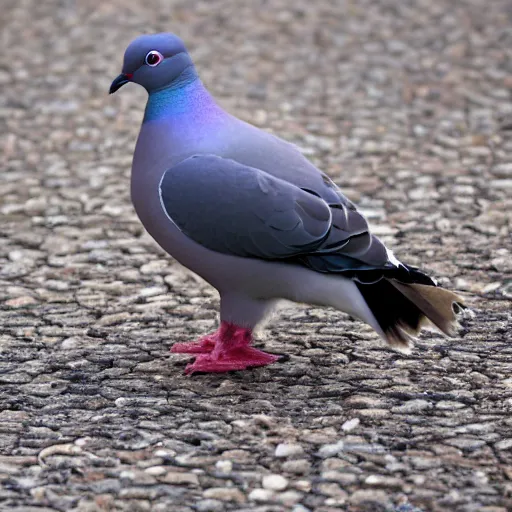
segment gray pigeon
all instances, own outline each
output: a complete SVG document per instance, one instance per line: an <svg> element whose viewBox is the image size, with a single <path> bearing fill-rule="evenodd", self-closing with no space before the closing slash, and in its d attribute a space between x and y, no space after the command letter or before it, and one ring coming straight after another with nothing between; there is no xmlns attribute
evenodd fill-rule
<svg viewBox="0 0 512 512"><path fill-rule="evenodd" d="M224 111L206 90L182 41L173 33L140 36L129 45L124 56L123 72L111 83L110 94L129 82L140 84L148 91L149 96L133 159L131 186L132 200L140 220L157 243L178 261L213 285L220 293L220 326L217 331L194 342L176 343L171 352L196 354L195 361L187 366L186 372L223 372L270 364L280 357L251 347L253 329L270 314L280 299L332 307L350 314L366 322L393 347L404 352L409 351L414 337L427 322L452 336L457 325L455 312L463 302L458 296L437 286L432 279L417 269L401 263L369 229L367 222L329 177L307 160L295 146L240 120Z"/></svg>

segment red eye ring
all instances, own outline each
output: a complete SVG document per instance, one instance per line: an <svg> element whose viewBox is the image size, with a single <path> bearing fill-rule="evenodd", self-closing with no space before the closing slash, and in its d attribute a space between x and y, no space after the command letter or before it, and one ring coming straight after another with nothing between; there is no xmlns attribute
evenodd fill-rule
<svg viewBox="0 0 512 512"><path fill-rule="evenodd" d="M155 50L149 51L145 58L145 62L148 66L153 67L157 66L164 59L163 55L159 52Z"/></svg>

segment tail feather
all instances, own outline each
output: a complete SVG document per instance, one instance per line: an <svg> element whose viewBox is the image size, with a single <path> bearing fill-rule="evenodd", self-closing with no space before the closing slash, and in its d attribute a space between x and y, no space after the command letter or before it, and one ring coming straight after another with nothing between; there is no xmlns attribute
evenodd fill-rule
<svg viewBox="0 0 512 512"><path fill-rule="evenodd" d="M454 304L462 305L463 301L459 296L452 292L443 288L414 283L412 284L406 284L392 280L391 283L396 288L406 297L435 325L444 333L449 336L455 336L458 326L457 318L454 308Z"/></svg>
<svg viewBox="0 0 512 512"><path fill-rule="evenodd" d="M448 336L454 336L457 331L458 324L454 307L464 308L463 301L458 295L432 284L406 283L388 278L384 278L376 282L369 284L356 282L359 289L386 338L389 344L399 351L409 353L414 340L424 326L435 326Z"/></svg>

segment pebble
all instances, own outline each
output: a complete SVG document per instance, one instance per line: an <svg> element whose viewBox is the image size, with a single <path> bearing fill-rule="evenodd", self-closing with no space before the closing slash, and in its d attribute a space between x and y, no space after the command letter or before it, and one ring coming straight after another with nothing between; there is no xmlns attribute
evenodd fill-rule
<svg viewBox="0 0 512 512"><path fill-rule="evenodd" d="M248 498L250 501L265 502L272 501L275 495L274 491L273 491L269 489L263 489L259 488L253 490L249 493Z"/></svg>
<svg viewBox="0 0 512 512"><path fill-rule="evenodd" d="M424 470L434 468L441 466L441 460L437 457L429 457L413 456L408 458L413 467L418 470Z"/></svg>
<svg viewBox="0 0 512 512"><path fill-rule="evenodd" d="M275 500L280 503L289 507L299 502L303 498L303 494L297 491L293 490L289 490L275 495Z"/></svg>
<svg viewBox="0 0 512 512"><path fill-rule="evenodd" d="M227 474L231 473L233 468L233 464L232 461L228 460L220 460L216 462L215 466L216 468L220 473Z"/></svg>
<svg viewBox="0 0 512 512"><path fill-rule="evenodd" d="M214 487L212 488L206 489L203 493L204 498L209 498L226 502L234 502L238 504L242 504L246 501L246 497L239 489L235 488Z"/></svg>
<svg viewBox="0 0 512 512"><path fill-rule="evenodd" d="M158 478L160 481L172 484L180 485L181 484L189 484L195 486L199 486L199 480L197 475L193 473L177 472L169 471L164 475Z"/></svg>
<svg viewBox="0 0 512 512"><path fill-rule="evenodd" d="M473 451L485 445L486 445L486 441L481 439L471 438L467 438L459 436L455 438L445 440L445 443L463 450L469 451Z"/></svg>
<svg viewBox="0 0 512 512"><path fill-rule="evenodd" d="M332 457L343 451L344 447L344 443L342 439L336 443L323 445L318 451L318 455L322 458L327 458Z"/></svg>
<svg viewBox="0 0 512 512"><path fill-rule="evenodd" d="M436 409L443 410L453 410L465 408L467 406L463 403L454 401L440 401L436 403Z"/></svg>
<svg viewBox="0 0 512 512"><path fill-rule="evenodd" d="M500 177L505 177L503 178L511 177L512 175L512 163L503 163L495 166L492 170L493 173Z"/></svg>
<svg viewBox="0 0 512 512"><path fill-rule="evenodd" d="M390 499L388 495L384 491L376 490L371 490L361 489L356 491L350 495L349 500L350 504L359 506L364 504L368 510L380 510L381 508L390 509L392 508L392 504ZM374 509L371 508L373 505Z"/></svg>
<svg viewBox="0 0 512 512"><path fill-rule="evenodd" d="M167 273L166 271L169 266L169 261L163 260L154 260L141 266L140 269L141 274L146 275L163 274Z"/></svg>
<svg viewBox="0 0 512 512"><path fill-rule="evenodd" d="M306 459L298 459L296 460L289 460L284 462L282 466L283 471L299 475L303 475L309 472L311 468L311 462Z"/></svg>
<svg viewBox="0 0 512 512"><path fill-rule="evenodd" d="M308 480L298 480L294 483L294 487L300 491L309 493L311 491L312 487L312 483Z"/></svg>
<svg viewBox="0 0 512 512"><path fill-rule="evenodd" d="M394 407L390 410L394 413L403 414L408 414L420 412L429 409L433 408L433 403L426 400L420 399L413 399L415 400L410 400L399 406Z"/></svg>
<svg viewBox="0 0 512 512"><path fill-rule="evenodd" d="M312 512L311 509L308 508L301 504L298 504L293 507L291 512Z"/></svg>
<svg viewBox="0 0 512 512"><path fill-rule="evenodd" d="M197 512L223 512L225 509L225 504L221 501L214 499L203 499L205 500L200 500L195 503L194 507Z"/></svg>
<svg viewBox="0 0 512 512"><path fill-rule="evenodd" d="M495 448L499 450L511 450L512 448L512 438L507 438L495 443Z"/></svg>
<svg viewBox="0 0 512 512"><path fill-rule="evenodd" d="M373 474L375 475L369 475L364 481L366 485L382 487L401 488L405 483L399 478L385 476L379 475Z"/></svg>
<svg viewBox="0 0 512 512"><path fill-rule="evenodd" d="M145 467L144 471L149 474L155 476L161 476L167 473L167 468L164 466L151 466L146 468Z"/></svg>
<svg viewBox="0 0 512 512"><path fill-rule="evenodd" d="M281 458L289 457L303 454L304 451L301 445L297 444L293 444L281 443L276 448L275 452L275 456Z"/></svg>
<svg viewBox="0 0 512 512"><path fill-rule="evenodd" d="M499 179L495 180L491 180L489 185L493 188L500 189L500 190L507 189L511 189L512 187L512 179Z"/></svg>
<svg viewBox="0 0 512 512"><path fill-rule="evenodd" d="M288 485L288 480L284 477L278 474L272 474L263 476L262 483L263 488L274 491L281 491L285 489Z"/></svg>
<svg viewBox="0 0 512 512"><path fill-rule="evenodd" d="M342 485L349 485L355 483L357 480L357 475L348 472L336 471L326 471L321 473L322 479L329 481L335 481Z"/></svg>
<svg viewBox="0 0 512 512"><path fill-rule="evenodd" d="M18 297L11 299L10 299L4 302L5 305L12 308L20 308L31 305L37 304L38 302L34 297L28 296L20 296L22 297Z"/></svg>
<svg viewBox="0 0 512 512"><path fill-rule="evenodd" d="M347 492L342 489L337 483L322 483L317 486L318 491L324 495L336 498L338 500L342 500L341 503L343 503L348 497Z"/></svg>
<svg viewBox="0 0 512 512"><path fill-rule="evenodd" d="M353 418L351 419L346 421L342 424L341 429L346 432L350 432L358 427L360 423L360 419L358 418Z"/></svg>

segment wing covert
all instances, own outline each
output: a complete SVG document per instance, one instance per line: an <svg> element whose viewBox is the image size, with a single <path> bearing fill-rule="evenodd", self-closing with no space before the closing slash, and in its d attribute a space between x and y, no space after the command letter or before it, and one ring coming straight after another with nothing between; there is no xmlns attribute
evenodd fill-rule
<svg viewBox="0 0 512 512"><path fill-rule="evenodd" d="M232 160L212 155L195 155L184 160L165 172L160 183L161 204L168 216L183 233L198 243L214 251L245 257L268 259L293 259L318 271L341 272L364 268L382 268L391 265L388 251L379 239L371 234L366 220L326 176L324 181L328 194L301 188L261 170ZM328 196L329 203L321 197Z"/></svg>
<svg viewBox="0 0 512 512"><path fill-rule="evenodd" d="M281 259L313 251L323 243L330 230L332 217L330 208L325 201L293 185L260 170L240 164L235 161L211 155L197 155L186 159L170 169L165 173L160 184L161 203L168 216L186 235L207 248L220 252L246 257L254 257L266 259Z"/></svg>

